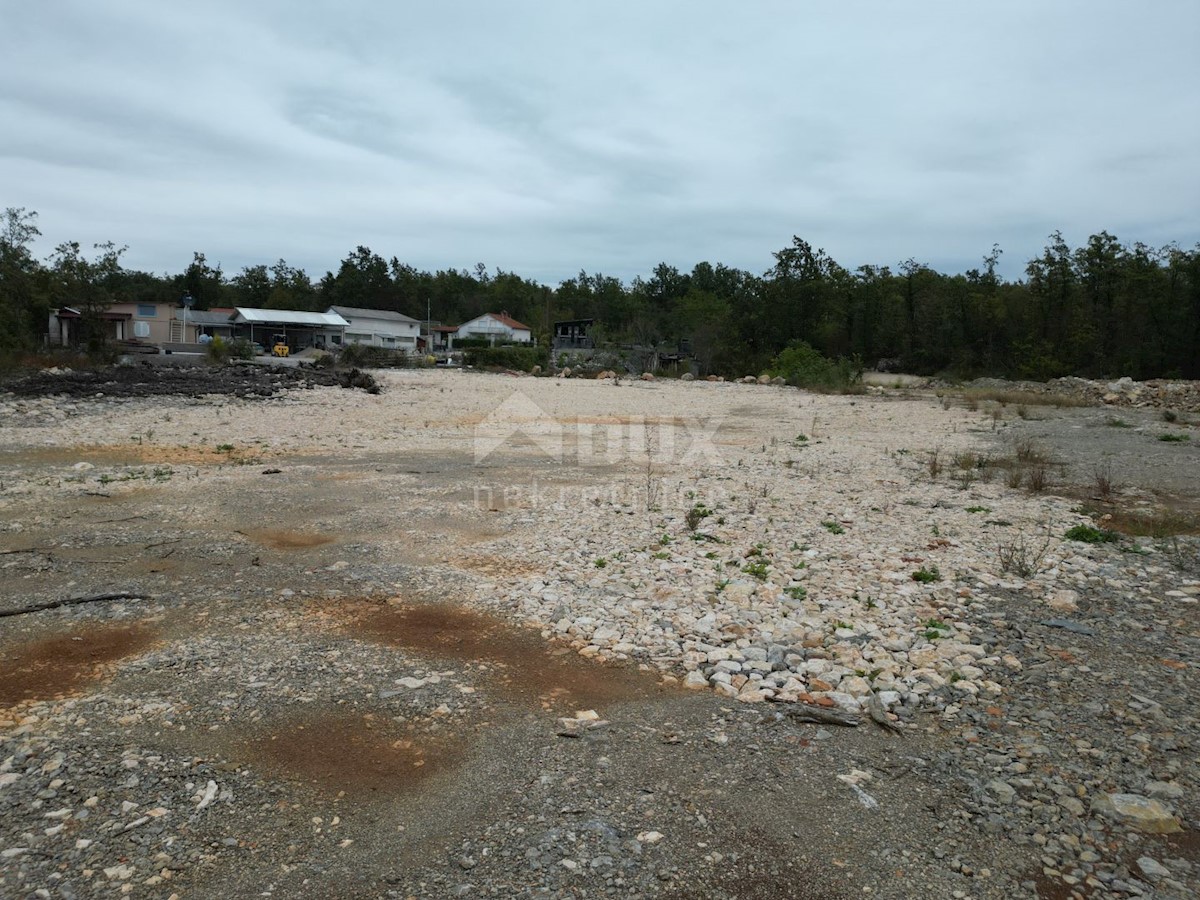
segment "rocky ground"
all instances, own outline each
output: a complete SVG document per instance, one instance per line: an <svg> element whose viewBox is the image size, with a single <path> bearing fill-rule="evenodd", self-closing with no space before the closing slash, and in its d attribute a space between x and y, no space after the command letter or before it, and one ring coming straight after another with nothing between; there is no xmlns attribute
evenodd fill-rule
<svg viewBox="0 0 1200 900"><path fill-rule="evenodd" d="M379 396L308 380L259 390L204 370L196 389L92 389L51 374L0 399L0 896L627 897L710 898L1193 896L1200 882L1197 740L1200 574L1193 515L1200 446L1194 424L1147 409L1063 408L951 402L912 388L830 398L762 384L585 381L412 371L379 373ZM1099 520L1092 544L1064 535Z"/></svg>

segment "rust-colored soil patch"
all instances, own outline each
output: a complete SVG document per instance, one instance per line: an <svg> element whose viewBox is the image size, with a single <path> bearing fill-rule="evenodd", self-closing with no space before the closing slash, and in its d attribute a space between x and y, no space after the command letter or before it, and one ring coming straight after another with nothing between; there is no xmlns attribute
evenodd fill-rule
<svg viewBox="0 0 1200 900"><path fill-rule="evenodd" d="M488 664L494 671L485 687L527 701L572 705L577 708L600 707L617 702L649 696L661 688L653 677L625 667L591 662L561 646L546 642L538 633L481 613L446 604L423 604L398 608L368 605L344 627L355 636L403 648L425 656L456 661Z"/></svg>
<svg viewBox="0 0 1200 900"><path fill-rule="evenodd" d="M335 537L318 533L294 531L282 529L255 529L239 532L252 540L265 546L280 550L290 550L309 549L329 544L335 542Z"/></svg>
<svg viewBox="0 0 1200 900"><path fill-rule="evenodd" d="M153 643L159 632L144 624L117 626L84 626L71 632L43 639L23 647L10 649L9 654L0 660L0 706L13 706L26 701L50 699L59 695L84 691L102 672L104 666L143 651Z"/></svg>
<svg viewBox="0 0 1200 900"><path fill-rule="evenodd" d="M248 754L267 770L281 778L309 783L322 790L357 795L376 793L397 793L412 790L438 773L457 764L461 756L460 752L439 743L389 733L381 727L373 727L369 719L350 716L321 717L317 715L302 722L290 723L255 737L246 743Z"/></svg>

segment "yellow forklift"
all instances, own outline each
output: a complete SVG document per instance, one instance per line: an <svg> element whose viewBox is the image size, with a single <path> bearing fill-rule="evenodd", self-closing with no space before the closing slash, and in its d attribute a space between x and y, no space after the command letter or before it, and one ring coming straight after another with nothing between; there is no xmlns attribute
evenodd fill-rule
<svg viewBox="0 0 1200 900"><path fill-rule="evenodd" d="M273 357L287 358L290 354L290 349L287 343L285 334L278 334L273 336L272 341L272 347L271 352Z"/></svg>

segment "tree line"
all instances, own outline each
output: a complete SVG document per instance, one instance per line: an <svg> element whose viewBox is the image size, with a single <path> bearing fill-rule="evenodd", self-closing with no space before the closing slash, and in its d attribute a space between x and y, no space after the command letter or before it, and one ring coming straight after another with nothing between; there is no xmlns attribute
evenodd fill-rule
<svg viewBox="0 0 1200 900"><path fill-rule="evenodd" d="M9 208L0 221L0 351L10 353L39 347L51 309L64 305L97 309L114 302L178 302L186 292L200 309L239 306L320 311L334 305L393 310L421 320L458 324L485 312L505 312L531 326L536 337L545 341L555 320L594 319L597 338L617 344L686 349L702 373L737 375L760 372L786 347L803 341L828 358L858 359L870 367L882 360L902 371L963 377L990 375L1040 380L1065 375L1200 378L1200 249L1123 243L1104 230L1074 248L1056 231L1039 256L1028 261L1022 278L1008 281L997 274L1001 250L995 246L967 273L945 274L912 258L893 266L864 265L850 271L800 237L773 255L774 265L761 275L709 261L697 263L689 273L664 263L630 282L585 270L553 287L478 263L473 269L425 271L359 246L317 280L282 259L227 274L197 251L183 272L158 275L122 266L124 248L102 243L88 253L75 242L61 243L46 260L35 259L30 248L39 234L36 212Z"/></svg>

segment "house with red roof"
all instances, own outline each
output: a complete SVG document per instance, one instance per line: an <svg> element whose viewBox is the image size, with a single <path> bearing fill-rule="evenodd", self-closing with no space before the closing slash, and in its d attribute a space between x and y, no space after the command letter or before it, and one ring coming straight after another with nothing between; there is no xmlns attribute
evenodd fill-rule
<svg viewBox="0 0 1200 900"><path fill-rule="evenodd" d="M487 339L492 345L510 343L532 343L532 336L530 327L512 318L505 312L483 314L459 326L455 335L456 339Z"/></svg>

